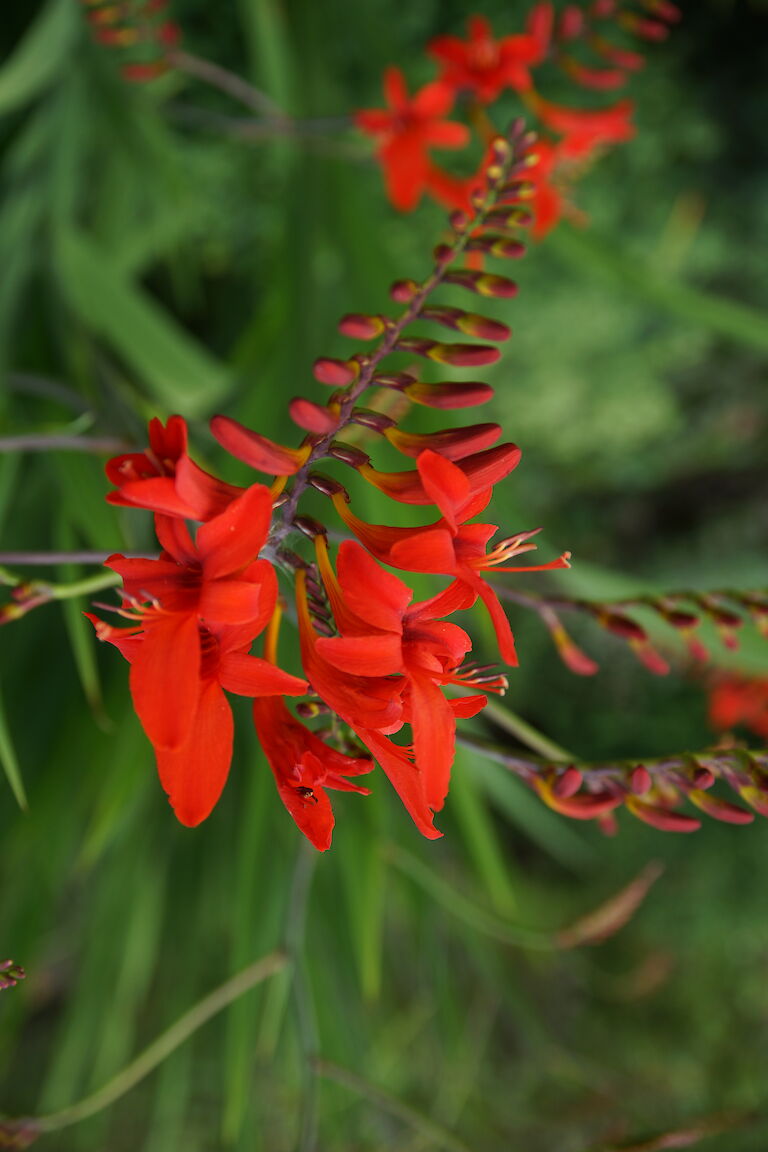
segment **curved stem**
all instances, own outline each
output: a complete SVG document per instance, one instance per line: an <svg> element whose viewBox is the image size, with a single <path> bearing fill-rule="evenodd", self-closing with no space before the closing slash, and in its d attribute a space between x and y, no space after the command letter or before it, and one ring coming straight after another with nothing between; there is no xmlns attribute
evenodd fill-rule
<svg viewBox="0 0 768 1152"><path fill-rule="evenodd" d="M211 1018L241 996L268 978L285 968L288 959L282 952L274 952L251 965L227 981L201 1000L163 1033L126 1067L100 1089L65 1109L29 1120L39 1132L55 1131L79 1122L110 1106L134 1087Z"/></svg>

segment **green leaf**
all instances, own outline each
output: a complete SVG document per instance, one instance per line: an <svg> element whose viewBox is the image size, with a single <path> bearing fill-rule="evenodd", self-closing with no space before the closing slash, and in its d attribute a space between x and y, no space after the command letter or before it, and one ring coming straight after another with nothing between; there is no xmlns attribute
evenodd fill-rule
<svg viewBox="0 0 768 1152"><path fill-rule="evenodd" d="M101 252L86 235L66 229L60 233L55 255L61 290L70 306L84 325L95 335L103 339L144 382L156 402L164 407L183 411L186 416L193 417L209 410L228 388L228 370L202 347L144 290L114 269L108 253Z"/></svg>
<svg viewBox="0 0 768 1152"><path fill-rule="evenodd" d="M68 57L77 26L77 6L70 0L51 0L31 25L19 45L0 71L0 115L8 114L41 93L59 73Z"/></svg>
<svg viewBox="0 0 768 1152"><path fill-rule="evenodd" d="M16 800L22 810L28 810L28 803L19 765L8 724L2 697L0 694L0 761Z"/></svg>

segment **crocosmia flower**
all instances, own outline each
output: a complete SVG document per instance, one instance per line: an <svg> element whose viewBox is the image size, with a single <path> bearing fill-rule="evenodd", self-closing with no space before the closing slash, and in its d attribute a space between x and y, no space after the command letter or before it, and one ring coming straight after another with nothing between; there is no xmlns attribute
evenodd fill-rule
<svg viewBox="0 0 768 1152"><path fill-rule="evenodd" d="M454 104L454 94L451 88L439 82L429 83L410 98L402 71L393 67L385 71L384 86L387 109L362 110L356 114L355 121L358 127L378 140L377 154L383 168L388 195L393 205L402 212L415 208L427 184L430 150L434 148L464 148L469 140L469 131L463 124L445 119Z"/></svg>
<svg viewBox="0 0 768 1152"><path fill-rule="evenodd" d="M470 17L468 38L465 42L454 36L437 37L428 45L428 52L442 66L441 80L454 90L471 92L483 105L494 102L503 90L509 88L524 92L531 87L530 67L540 62L545 55L545 44L540 36L528 34L508 36L498 40L494 39L490 23L482 16Z"/></svg>

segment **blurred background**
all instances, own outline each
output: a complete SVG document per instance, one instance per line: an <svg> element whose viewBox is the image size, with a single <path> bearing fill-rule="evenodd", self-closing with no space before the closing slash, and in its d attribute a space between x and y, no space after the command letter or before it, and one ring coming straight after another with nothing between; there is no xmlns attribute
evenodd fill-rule
<svg viewBox="0 0 768 1152"><path fill-rule="evenodd" d="M126 668L114 650L97 650L78 601L42 607L0 633L0 741L5 768L18 764L29 803L21 813L6 782L0 839L0 951L26 966L26 983L0 994L0 1109L11 1115L56 1111L99 1087L186 1009L244 965L287 943L295 966L237 1000L112 1108L39 1144L53 1152L293 1149L584 1152L591 1148L680 1146L641 1139L726 1113L751 1114L750 1122L705 1138L711 1152L758 1152L768 1144L765 1061L768 1056L768 838L762 823L738 829L709 821L694 837L667 836L622 815L617 837L555 815L502 768L460 751L438 842L423 843L380 772L369 800L338 794L333 850L313 860L279 801L242 706L232 776L214 815L194 832L176 824L157 780L150 749L129 704ZM328 119L300 138L264 139L246 109L178 71L148 85L124 83L116 52L93 43L76 0L6 0L0 32L0 138L3 150L0 219L0 427L3 435L70 433L143 444L146 418L178 411L190 417L197 457L237 482L247 475L219 457L205 420L221 410L273 437L295 443L285 404L296 393L319 397L311 361L350 348L334 327L342 312L383 308L392 278L424 275L445 217L432 203L401 217L389 207L367 143L341 123L354 108L380 105L383 67L398 62L415 86L433 75L422 48L432 35L463 31L467 14L482 10L499 35L520 31L528 5L505 3L272 0L172 0L184 50L246 76L297 118ZM571 548L574 570L516 586L584 596L767 585L768 170L766 164L768 5L757 0L698 0L632 84L639 135L596 164L573 193L590 226L563 225L514 268L521 296L496 308L516 334L488 378L497 388L491 417L523 448L523 463L497 495L494 512L510 531L544 525L543 559ZM587 623L572 630L602 670L586 680L566 671L537 620L511 609L522 665L512 673L508 705L583 760L651 756L709 745L705 675L680 658L667 678L653 678L620 642ZM151 549L150 524L104 504L103 457L79 452L0 452L1 550ZM652 859L665 871L629 925L600 947L560 950L545 942L628 883ZM768 676L768 647L747 629L738 653L712 646L713 664ZM62 566L34 571L64 581L93 570ZM311 1074L316 1052L350 1077ZM296 668L292 627L285 627L285 666ZM481 649L490 642L482 615L472 621ZM385 511L361 492L362 515Z"/></svg>

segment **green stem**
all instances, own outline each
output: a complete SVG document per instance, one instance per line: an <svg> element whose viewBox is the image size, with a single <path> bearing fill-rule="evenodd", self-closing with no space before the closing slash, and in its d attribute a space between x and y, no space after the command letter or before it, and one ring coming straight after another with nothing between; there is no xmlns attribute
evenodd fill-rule
<svg viewBox="0 0 768 1152"><path fill-rule="evenodd" d="M79 1122L110 1106L133 1088L211 1018L245 993L284 968L288 962L284 953L274 952L251 965L227 981L196 1004L162 1034L132 1062L100 1089L76 1103L60 1111L30 1120L40 1133L55 1131Z"/></svg>
<svg viewBox="0 0 768 1152"><path fill-rule="evenodd" d="M491 700L484 708L484 715L533 750L550 761L558 761L569 762L578 758L557 744L509 709Z"/></svg>

